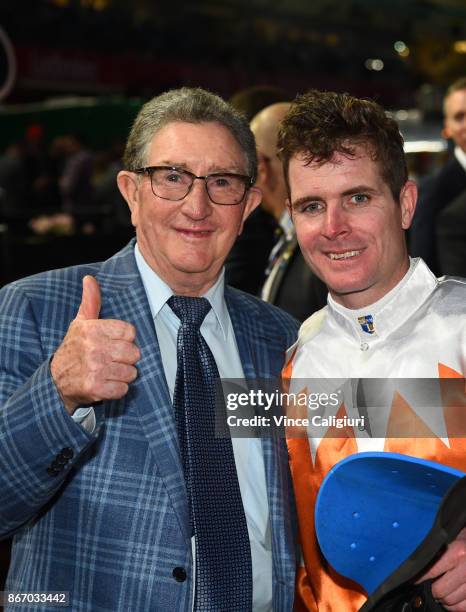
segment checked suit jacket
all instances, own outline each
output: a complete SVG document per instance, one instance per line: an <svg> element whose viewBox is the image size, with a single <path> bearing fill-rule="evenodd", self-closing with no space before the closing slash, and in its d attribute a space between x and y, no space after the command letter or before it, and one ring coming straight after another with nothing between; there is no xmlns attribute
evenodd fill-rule
<svg viewBox="0 0 466 612"><path fill-rule="evenodd" d="M173 410L148 301L134 260L134 241L106 262L51 271L17 281L0 290L0 537L13 537L12 559L5 589L16 592L69 591L72 612L189 611L192 604L192 565L188 509ZM142 356L138 364L138 377L122 400L105 401L95 407L96 427L92 434L74 422L65 410L50 374L49 361L75 316L81 300L82 278L88 273L96 277L102 289L101 318L115 318L134 323ZM296 339L297 323L285 313L242 292L226 287L225 296L246 378L279 376L286 348ZM273 610L282 612L292 610L295 567L295 516L285 440L274 437L262 439L271 523L273 563ZM12 608L28 612L49 610L47 606L30 603Z"/></svg>

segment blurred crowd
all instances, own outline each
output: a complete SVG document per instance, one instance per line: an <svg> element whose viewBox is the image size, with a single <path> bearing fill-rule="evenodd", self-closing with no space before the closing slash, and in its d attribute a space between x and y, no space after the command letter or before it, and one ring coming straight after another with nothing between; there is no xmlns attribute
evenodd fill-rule
<svg viewBox="0 0 466 612"><path fill-rule="evenodd" d="M104 259L125 243L133 234L128 208L117 187L116 176L122 166L123 143L117 142L106 150L92 150L81 135L71 132L62 134L48 141L41 125L32 123L28 128L23 139L8 146L0 157L0 214L2 271L0 275L0 284L43 269L80 263L82 259ZM254 86L240 91L230 99L231 104L247 117L256 138L258 154L258 175L256 183L263 193L262 205L252 213L226 262L227 283L278 305L302 321L326 303L326 289L304 262L285 203L287 194L276 146L278 127L289 106L290 98L286 92L271 86ZM414 172L419 186L419 202L409 237L410 255L423 257L437 275L449 274L466 277L466 80L461 78L450 87L445 96L443 137L452 144L449 157L437 168ZM52 238L67 237L66 247L60 242L53 256L44 257L44 249L32 248L30 237L44 238L40 246L50 246ZM25 261L24 265L17 264L21 256Z"/></svg>
<svg viewBox="0 0 466 612"><path fill-rule="evenodd" d="M47 144L43 128L38 123L28 126L24 139L9 145L0 157L0 221L12 231L18 233L30 232L38 234L51 233L63 234L107 232L129 227L130 221L126 205L117 188L116 176L121 167L122 144L117 143L104 152L91 150L80 135L73 133L59 135Z"/></svg>

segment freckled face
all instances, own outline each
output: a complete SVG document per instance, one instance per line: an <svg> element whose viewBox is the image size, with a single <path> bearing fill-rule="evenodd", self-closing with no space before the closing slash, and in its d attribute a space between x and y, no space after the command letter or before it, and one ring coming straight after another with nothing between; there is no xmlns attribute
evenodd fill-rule
<svg viewBox="0 0 466 612"><path fill-rule="evenodd" d="M187 196L179 201L170 201L153 195L149 176L138 177L123 171L119 179L120 188L129 204L140 250L146 261L177 293L195 295L203 294L216 281L225 260L236 238L241 232L245 219L260 201L260 192L254 188L248 189L242 202L236 205L217 205L210 200L203 180L196 180ZM147 166L176 166L187 170L198 176L204 176L212 173L229 172L248 175L245 156L239 144L227 128L215 122L196 124L181 122L173 122L160 129L153 137L147 158ZM128 179L129 175L137 187L128 194Z"/></svg>
<svg viewBox="0 0 466 612"><path fill-rule="evenodd" d="M381 176L377 163L371 159L363 146L355 147L355 157L349 157L336 152L331 161L320 165L315 163L307 164L301 154L292 158L289 165L289 178L291 193L290 209L296 229L298 240L306 260L313 271L326 283L333 298L346 307L356 309L374 303L398 283L407 271L409 264L405 241L404 230L409 227L414 212L416 197L416 187L410 180L406 183L400 196L400 203L395 202L388 186Z"/></svg>

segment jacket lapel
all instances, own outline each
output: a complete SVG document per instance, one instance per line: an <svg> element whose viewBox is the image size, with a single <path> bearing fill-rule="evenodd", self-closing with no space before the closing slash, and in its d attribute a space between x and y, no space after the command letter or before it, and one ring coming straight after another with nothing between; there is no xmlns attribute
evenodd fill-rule
<svg viewBox="0 0 466 612"><path fill-rule="evenodd" d="M270 379L275 376L279 377L284 364L285 356L285 341L282 333L276 331L270 323L267 327L262 320L264 312L257 301L243 293L226 286L225 291L225 298L232 323L241 360L245 378L251 380L263 378Z"/></svg>
<svg viewBox="0 0 466 612"><path fill-rule="evenodd" d="M145 290L137 268L133 252L134 240L124 250L103 264L98 276L104 298L101 314L101 318L115 318L132 323L136 329L136 341L141 351L141 358L137 365L138 377L131 385L126 400L125 410L134 410L138 413L142 428L153 454L156 465L178 517L181 529L189 539L189 518L185 483L180 456L174 412L165 376L153 320Z"/></svg>
<svg viewBox="0 0 466 612"><path fill-rule="evenodd" d="M261 441L263 453L267 488L272 539L274 586L274 608L283 597L289 598L290 594L285 595L281 590L287 591L289 585L293 585L296 559L294 543L296 538L294 531L295 524L293 495L288 463L288 456L285 439L277 432L269 436L264 436ZM233 326L246 380L251 380L250 388L258 386L252 381L262 378L269 379L279 375L284 362L284 340L267 331L261 319L261 310L253 300L226 286L225 297Z"/></svg>

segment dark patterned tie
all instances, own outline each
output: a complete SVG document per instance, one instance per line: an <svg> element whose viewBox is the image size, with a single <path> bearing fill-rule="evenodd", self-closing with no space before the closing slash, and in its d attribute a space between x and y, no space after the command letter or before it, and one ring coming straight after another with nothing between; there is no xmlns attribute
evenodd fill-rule
<svg viewBox="0 0 466 612"><path fill-rule="evenodd" d="M214 358L200 331L200 327L210 308L209 302L204 298L173 296L167 302L181 322L177 339L177 369L174 398L174 406L180 446L187 489L191 522L196 545L195 612L249 612L252 608L252 570L250 546L245 515L239 486L231 438L215 438L215 427L216 417L226 421L225 408L215 411L215 385L220 376Z"/></svg>

